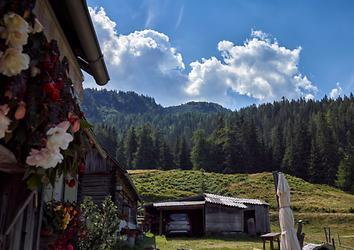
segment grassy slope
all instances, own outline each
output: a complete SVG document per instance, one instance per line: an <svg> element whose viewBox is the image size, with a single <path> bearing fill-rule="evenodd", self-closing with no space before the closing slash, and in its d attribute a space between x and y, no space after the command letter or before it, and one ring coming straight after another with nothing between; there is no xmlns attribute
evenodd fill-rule
<svg viewBox="0 0 354 250"><path fill-rule="evenodd" d="M172 170L168 171L154 170L136 170L129 172L140 194L146 202L161 200L165 200L192 195L201 192L202 182L204 178L204 184L207 192L224 195L261 199L269 202L273 210L276 204L274 193L274 184L272 174L268 173L248 174L231 174L203 173L196 171L192 171ZM354 195L351 195L329 186L325 185L312 184L295 177L287 176L288 181L291 188L293 210L300 212L325 212L348 213L351 207L354 209Z"/></svg>

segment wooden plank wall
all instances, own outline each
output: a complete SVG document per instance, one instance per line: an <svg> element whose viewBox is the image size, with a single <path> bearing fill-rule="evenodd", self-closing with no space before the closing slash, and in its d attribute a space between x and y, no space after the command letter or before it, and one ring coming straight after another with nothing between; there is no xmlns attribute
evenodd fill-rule
<svg viewBox="0 0 354 250"><path fill-rule="evenodd" d="M262 205L256 205L254 206L255 212L255 217L256 229L256 233L262 234L270 232L270 228L269 215L268 206Z"/></svg>
<svg viewBox="0 0 354 250"><path fill-rule="evenodd" d="M206 233L212 233L233 232L243 232L243 213L242 209L207 203L205 213L205 229Z"/></svg>
<svg viewBox="0 0 354 250"><path fill-rule="evenodd" d="M107 159L103 159L101 155L99 154L97 150L90 150L86 155L85 164L86 166L85 173L93 173L104 172L108 172L112 171L113 167L113 163Z"/></svg>
<svg viewBox="0 0 354 250"><path fill-rule="evenodd" d="M112 179L115 179L114 178L111 173L107 173L105 174L86 174L82 175L79 179L78 200L80 202L82 202L86 196L92 197L93 201L97 204L101 204L105 197L109 195L114 196L114 192L112 192ZM116 198L112 196L113 200Z"/></svg>

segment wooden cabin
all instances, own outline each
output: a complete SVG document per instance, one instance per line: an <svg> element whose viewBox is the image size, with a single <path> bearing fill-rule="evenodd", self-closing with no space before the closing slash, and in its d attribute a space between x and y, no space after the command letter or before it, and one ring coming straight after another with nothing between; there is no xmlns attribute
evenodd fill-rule
<svg viewBox="0 0 354 250"><path fill-rule="evenodd" d="M194 236L228 234L237 233L258 234L262 234L270 232L269 212L269 204L263 201L256 199L248 199L222 196L218 195L205 193L200 195L164 202L157 202L149 204L145 206L145 220L149 225L150 230L158 234L165 234L166 230L166 223L171 214L181 213L188 214L191 226L191 232Z"/></svg>
<svg viewBox="0 0 354 250"><path fill-rule="evenodd" d="M86 169L84 174L79 177L78 200L80 203L87 196L92 198L96 204L101 204L106 196L110 195L117 206L119 211L119 217L122 221L122 227L134 230L137 229L137 210L138 204L141 200L135 187L127 171L119 165L119 163L102 148L94 138L93 134L91 134L91 139L94 139L94 143L95 147L86 155Z"/></svg>
<svg viewBox="0 0 354 250"><path fill-rule="evenodd" d="M67 58L70 70L69 75L73 85L76 96L81 97L83 88L83 70L94 77L97 84L102 85L106 84L109 79L107 71L89 13L87 6L85 1L62 1L40 0L21 1L2 0L0 7L0 13L13 12L20 13L24 7L29 6L26 10L32 12L43 26L43 30L44 34L48 40L55 40L58 44L61 60L64 56ZM34 191L28 190L26 183L23 179L25 168L23 164L17 161L19 157L11 152L7 149L5 140L0 140L0 250L39 249L42 208L44 199L71 200L76 200L76 188L68 190L65 186L63 177L58 178L54 189L50 189Z"/></svg>

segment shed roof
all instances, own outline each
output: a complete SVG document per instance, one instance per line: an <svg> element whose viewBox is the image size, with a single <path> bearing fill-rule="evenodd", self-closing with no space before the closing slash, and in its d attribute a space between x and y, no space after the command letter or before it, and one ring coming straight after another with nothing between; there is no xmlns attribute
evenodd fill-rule
<svg viewBox="0 0 354 250"><path fill-rule="evenodd" d="M204 193L205 200L208 202L212 203L221 204L225 205L238 207L242 208L246 208L248 207L244 204L259 205L269 205L267 202L257 199L240 198L234 197L223 196L214 194Z"/></svg>
<svg viewBox="0 0 354 250"><path fill-rule="evenodd" d="M205 201L171 201L169 202L161 202L153 203L153 207L170 207L187 206L204 205L205 203Z"/></svg>
<svg viewBox="0 0 354 250"><path fill-rule="evenodd" d="M156 202L145 206L150 206L158 208L179 207L186 207L190 206L203 205L206 203L217 204L225 206L234 207L242 209L246 209L249 207L246 205L263 205L270 206L267 202L257 199L252 199L232 197L218 195L214 194L204 193L199 195L187 197L171 201L161 202Z"/></svg>

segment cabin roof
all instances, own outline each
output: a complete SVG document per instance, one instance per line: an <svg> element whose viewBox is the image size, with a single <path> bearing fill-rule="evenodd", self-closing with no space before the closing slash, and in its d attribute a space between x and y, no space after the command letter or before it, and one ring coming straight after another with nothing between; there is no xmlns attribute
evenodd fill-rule
<svg viewBox="0 0 354 250"><path fill-rule="evenodd" d="M205 203L205 201L171 201L169 202L161 202L153 203L153 207L170 207L187 206L204 205Z"/></svg>
<svg viewBox="0 0 354 250"><path fill-rule="evenodd" d="M185 207L198 205L202 205L207 203L239 208L244 209L248 208L247 204L248 205L261 205L270 206L267 202L257 199L251 199L234 197L224 196L213 194L207 193L203 193L203 194L182 198L171 201L161 202L157 202L150 204L145 205L148 207L152 206L157 208L168 207Z"/></svg>
<svg viewBox="0 0 354 250"><path fill-rule="evenodd" d="M68 41L78 61L81 68L89 74L93 76L98 85L105 85L109 80L109 76L100 46L96 34L88 9L87 4L85 0L67 0L65 1L49 0L53 10Z"/></svg>
<svg viewBox="0 0 354 250"><path fill-rule="evenodd" d="M212 203L221 204L230 206L234 206L238 207L239 205L244 206L246 206L243 204L260 205L270 205L266 202L258 199L255 199L241 198L224 196L213 194L206 193L202 194L204 195L206 201Z"/></svg>

